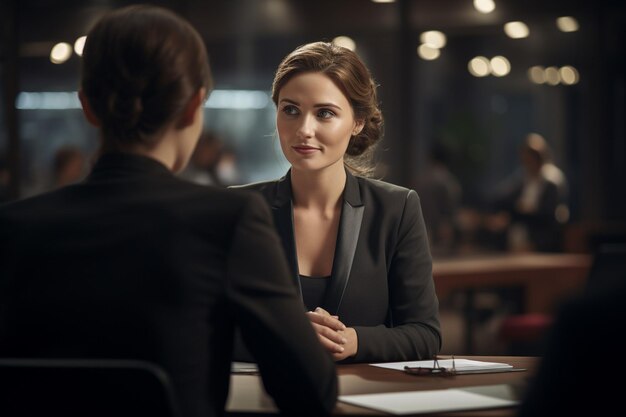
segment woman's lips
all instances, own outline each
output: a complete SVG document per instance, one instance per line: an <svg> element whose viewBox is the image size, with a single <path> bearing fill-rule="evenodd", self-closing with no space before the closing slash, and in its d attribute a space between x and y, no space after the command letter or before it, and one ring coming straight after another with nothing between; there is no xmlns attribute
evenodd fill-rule
<svg viewBox="0 0 626 417"><path fill-rule="evenodd" d="M307 146L292 146L292 149L296 152L300 154L307 155L314 153L320 149L318 148Z"/></svg>

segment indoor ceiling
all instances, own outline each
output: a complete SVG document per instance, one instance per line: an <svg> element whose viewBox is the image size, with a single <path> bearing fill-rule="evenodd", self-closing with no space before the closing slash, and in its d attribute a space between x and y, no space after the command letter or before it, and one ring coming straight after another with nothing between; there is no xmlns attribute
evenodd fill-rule
<svg viewBox="0 0 626 417"><path fill-rule="evenodd" d="M330 39L338 35L350 35L362 43L377 37L397 41L402 36L417 37L421 31L435 29L443 31L451 38L467 40L473 38L484 44L484 39L502 37L502 24L512 20L523 20L540 35L542 28L553 27L554 18L563 15L575 15L584 27L590 19L595 26L601 17L618 9L624 16L623 7L609 0L592 1L550 0L496 0L496 10L489 14L482 14L473 9L472 0L400 0L391 4L380 4L367 0L199 0L163 1L149 2L173 9L190 20L203 36L211 55L218 58L214 64L216 71L228 73L239 67L249 67L261 73L272 70L283 55L297 44L315 39ZM52 65L48 59L50 49L57 42L72 42L78 37L85 34L94 21L107 10L136 2L104 0L67 0L62 2L51 0L3 0L5 12L12 13L17 23L17 40L19 44L21 83L26 90L42 88L62 89L75 82L78 68L78 58L63 65ZM562 50L555 41L557 33L553 30L528 41L537 56L543 49L555 53Z"/></svg>

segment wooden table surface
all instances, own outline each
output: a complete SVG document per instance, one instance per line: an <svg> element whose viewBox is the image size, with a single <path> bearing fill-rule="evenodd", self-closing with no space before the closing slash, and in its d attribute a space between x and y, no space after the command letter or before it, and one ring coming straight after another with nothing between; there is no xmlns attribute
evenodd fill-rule
<svg viewBox="0 0 626 417"><path fill-rule="evenodd" d="M412 376L400 371L371 366L367 364L338 365L338 372L340 395L443 389L502 384L510 384L514 386L523 386L534 372L538 359L533 357L499 356L456 356L462 358L493 362L507 363L516 368L524 368L528 371L504 373L458 375L451 377L429 376ZM230 395L227 406L227 415L233 416L254 415L271 415L278 412L272 400L265 392L259 376L236 374L231 377ZM515 416L515 408L502 408L490 410L436 414L440 416ZM368 416L386 414L338 402L333 415Z"/></svg>
<svg viewBox="0 0 626 417"><path fill-rule="evenodd" d="M562 254L528 253L526 254L510 254L484 255L466 258L462 257L449 259L435 259L433 263L433 275L438 298L443 299L455 290L472 290L490 288L506 288L515 287L522 288L524 292L524 313L551 313L561 300L580 291L584 288L592 261L592 256L584 254Z"/></svg>

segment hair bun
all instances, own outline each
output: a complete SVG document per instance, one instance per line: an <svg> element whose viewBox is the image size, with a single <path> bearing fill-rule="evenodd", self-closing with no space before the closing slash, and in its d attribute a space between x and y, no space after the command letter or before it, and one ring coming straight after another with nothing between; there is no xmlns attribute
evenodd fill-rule
<svg viewBox="0 0 626 417"><path fill-rule="evenodd" d="M114 124L120 127L120 131L134 132L138 129L143 111L144 107L142 97L139 95L133 95L126 93L112 92L108 101L108 114Z"/></svg>

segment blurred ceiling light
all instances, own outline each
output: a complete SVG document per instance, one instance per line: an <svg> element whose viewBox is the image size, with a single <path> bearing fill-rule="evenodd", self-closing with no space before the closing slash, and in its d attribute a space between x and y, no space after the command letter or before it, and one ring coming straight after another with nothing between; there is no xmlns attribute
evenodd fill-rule
<svg viewBox="0 0 626 417"><path fill-rule="evenodd" d="M57 110L80 109L81 105L76 91L71 92L20 92L16 99L16 108L23 110Z"/></svg>
<svg viewBox="0 0 626 417"><path fill-rule="evenodd" d="M345 36L338 36L333 39L332 43L338 46L343 47L352 51L355 51L356 47L356 43L355 42L352 38Z"/></svg>
<svg viewBox="0 0 626 417"><path fill-rule="evenodd" d="M575 67L569 66L562 66L559 71L561 80L562 80L563 84L569 85L573 85L579 83L579 74Z"/></svg>
<svg viewBox="0 0 626 417"><path fill-rule="evenodd" d="M490 13L495 9L495 2L492 0L474 0L474 6L476 10L480 12L485 14Z"/></svg>
<svg viewBox="0 0 626 417"><path fill-rule="evenodd" d="M427 45L433 48L439 49L443 48L446 44L447 40L445 34L440 31L433 30L424 32L420 35L420 39L422 43Z"/></svg>
<svg viewBox="0 0 626 417"><path fill-rule="evenodd" d="M483 56L477 56L471 60L468 64L468 69L471 74L476 77L484 77L489 75L491 69L489 60Z"/></svg>
<svg viewBox="0 0 626 417"><path fill-rule="evenodd" d="M438 48L434 48L426 44L422 44L417 48L417 52L420 57L425 60L433 60L437 59L440 55L440 51Z"/></svg>
<svg viewBox="0 0 626 417"><path fill-rule="evenodd" d="M574 32L578 30L579 26L578 21L574 17L568 16L564 16L556 19L556 24L559 29L563 32Z"/></svg>
<svg viewBox="0 0 626 417"><path fill-rule="evenodd" d="M75 41L74 46L74 51L78 56L82 56L83 51L85 43L87 37L85 36L81 36Z"/></svg>
<svg viewBox="0 0 626 417"><path fill-rule="evenodd" d="M205 103L204 107L208 108L219 109L249 110L250 109L262 109L268 106L271 102L268 95L265 91L255 90L213 90Z"/></svg>
<svg viewBox="0 0 626 417"><path fill-rule="evenodd" d="M63 63L69 59L72 53L72 47L68 43L62 42L56 44L52 49L50 53L50 61L55 64L59 64Z"/></svg>
<svg viewBox="0 0 626 417"><path fill-rule="evenodd" d="M268 93L260 90L213 90L203 107L217 109L248 110L261 109L265 108L271 104ZM23 110L37 110L41 109L50 110L81 109L81 105L76 91L70 92L20 92L16 99L16 108Z"/></svg>
<svg viewBox="0 0 626 417"><path fill-rule="evenodd" d="M507 36L511 38L516 39L525 38L529 36L529 29L527 25L523 22L519 21L514 21L504 24L504 30Z"/></svg>
<svg viewBox="0 0 626 417"><path fill-rule="evenodd" d="M560 83L561 79L559 71L556 67L550 67L546 68L545 73L546 83L553 86L557 85Z"/></svg>
<svg viewBox="0 0 626 417"><path fill-rule="evenodd" d="M536 84L544 84L546 81L545 71L544 67L540 66L534 66L528 69L528 76L531 81L532 82Z"/></svg>
<svg viewBox="0 0 626 417"><path fill-rule="evenodd" d="M491 72L494 76L501 77L506 75L510 73L511 67L510 62L505 57L501 56L494 56L490 61L491 68Z"/></svg>
<svg viewBox="0 0 626 417"><path fill-rule="evenodd" d="M393 3L396 1L394 0L372 0L372 2L377 3Z"/></svg>

